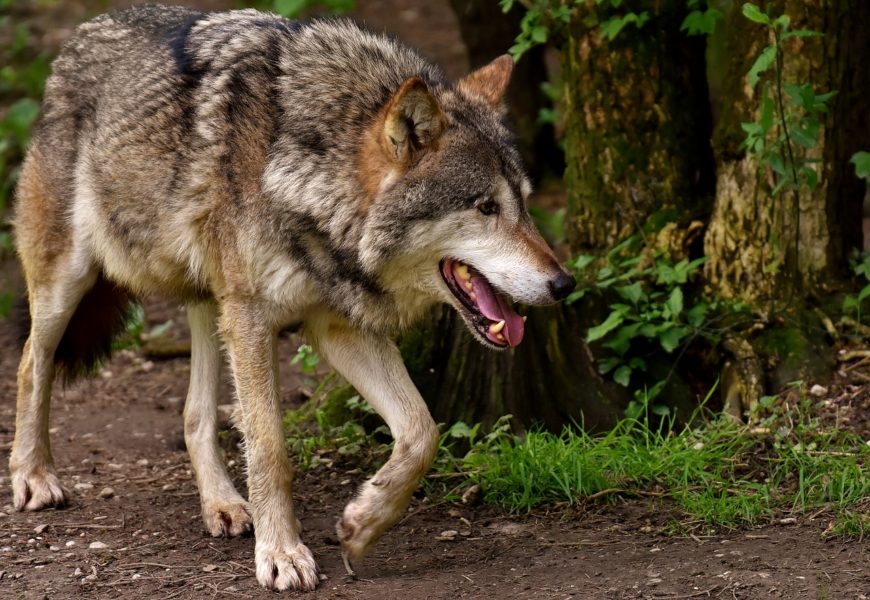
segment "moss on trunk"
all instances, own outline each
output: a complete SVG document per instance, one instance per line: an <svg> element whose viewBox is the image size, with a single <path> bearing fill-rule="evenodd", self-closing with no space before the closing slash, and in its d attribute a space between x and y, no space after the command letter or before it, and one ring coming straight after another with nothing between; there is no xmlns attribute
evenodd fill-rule
<svg viewBox="0 0 870 600"><path fill-rule="evenodd" d="M711 119L705 73L703 37L687 37L678 31L685 14L685 2L661 2L651 9L647 3L626 3L644 6L651 14L650 21L639 30L627 28L612 41L602 40L598 26L599 15L590 3L572 28L562 50L566 127L566 176L569 192L572 246L576 249L603 250L642 228L653 214L662 213L688 220L708 214L713 190L713 157L709 142Z"/></svg>
<svg viewBox="0 0 870 600"><path fill-rule="evenodd" d="M808 295L822 295L845 272L849 250L862 246L861 211L864 185L853 173L847 159L868 143L867 137L855 136L855 131L870 131L870 103L865 90L870 89L870 71L865 66L870 58L870 46L862 29L870 17L870 3L854 0L832 3L813 0L781 0L771 3L774 15L784 12L791 17L792 29L813 29L827 34L823 37L791 39L785 42L783 77L787 82L812 83L817 93L839 90L821 127L818 146L811 155L822 159L817 189L801 189L796 220L791 197L773 199L769 193L774 184L770 174L740 147L745 136L740 123L756 120L761 86L751 89L744 76L764 46L770 42L766 29L743 18L737 2L725 19L726 46L731 62L723 80L720 119L713 137L717 166L716 204L705 241L705 252L710 257L705 270L711 290L720 296L754 302L801 302Z"/></svg>

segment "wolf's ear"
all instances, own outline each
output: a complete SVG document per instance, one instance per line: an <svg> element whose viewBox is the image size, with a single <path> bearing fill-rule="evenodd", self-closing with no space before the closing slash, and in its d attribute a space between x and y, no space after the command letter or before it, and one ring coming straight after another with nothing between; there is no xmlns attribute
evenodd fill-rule
<svg viewBox="0 0 870 600"><path fill-rule="evenodd" d="M391 98L387 105L382 135L382 147L390 159L398 163L406 163L413 154L429 147L439 138L445 126L444 116L436 100L420 77L412 77L404 81Z"/></svg>
<svg viewBox="0 0 870 600"><path fill-rule="evenodd" d="M460 90L466 94L479 97L495 108L500 108L509 83L514 63L513 59L508 55L502 55L483 67L479 68L460 80L457 85Z"/></svg>

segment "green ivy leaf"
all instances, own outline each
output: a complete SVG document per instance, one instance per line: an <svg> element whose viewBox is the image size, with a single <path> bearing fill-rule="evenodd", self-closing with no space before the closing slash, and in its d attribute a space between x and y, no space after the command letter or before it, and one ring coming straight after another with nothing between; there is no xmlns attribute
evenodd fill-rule
<svg viewBox="0 0 870 600"><path fill-rule="evenodd" d="M769 16L761 12L757 6L749 2L743 4L742 9L742 14L748 19L756 23L770 25L771 23Z"/></svg>
<svg viewBox="0 0 870 600"><path fill-rule="evenodd" d="M776 58L777 50L775 46L766 46L750 69L747 75L750 85L754 88L760 79L760 75L768 70L773 64Z"/></svg>
<svg viewBox="0 0 870 600"><path fill-rule="evenodd" d="M662 348L668 353L673 352L678 346L687 333L686 329L681 327L676 327L666 330L660 334L659 339Z"/></svg>
<svg viewBox="0 0 870 600"><path fill-rule="evenodd" d="M636 305L643 295L643 290L640 282L636 282L627 286L614 287L615 291L624 299Z"/></svg>
<svg viewBox="0 0 870 600"><path fill-rule="evenodd" d="M531 36L532 41L538 44L542 44L546 43L548 36L547 28L541 25L536 25L531 31L530 38Z"/></svg>
<svg viewBox="0 0 870 600"><path fill-rule="evenodd" d="M676 286L672 291L665 305L672 318L679 316L683 310L683 295L682 288Z"/></svg>
<svg viewBox="0 0 870 600"><path fill-rule="evenodd" d="M614 373L613 377L616 382L624 387L628 387L632 371L631 367L624 365L617 369Z"/></svg>
<svg viewBox="0 0 870 600"><path fill-rule="evenodd" d="M723 17L722 13L715 9L711 8L704 11L698 10L694 10L687 15L683 21L680 28L681 31L686 31L688 35L711 35L715 30L717 21Z"/></svg>
<svg viewBox="0 0 870 600"><path fill-rule="evenodd" d="M856 175L860 178L870 180L870 152L861 151L856 153L851 157L850 162L854 164L855 166Z"/></svg>
<svg viewBox="0 0 870 600"><path fill-rule="evenodd" d="M596 326L590 328L588 332L586 342L593 342L603 337L608 333L623 323L624 319L623 313L618 310L613 310L604 322Z"/></svg>

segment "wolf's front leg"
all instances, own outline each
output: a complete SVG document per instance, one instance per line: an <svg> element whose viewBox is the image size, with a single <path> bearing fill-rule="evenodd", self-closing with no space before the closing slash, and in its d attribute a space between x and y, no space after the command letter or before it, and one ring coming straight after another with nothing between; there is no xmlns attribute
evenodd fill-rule
<svg viewBox="0 0 870 600"><path fill-rule="evenodd" d="M220 328L228 350L241 410L241 428L244 435L248 472L249 501L252 507L256 541L255 548L256 574L258 581L266 587L278 590L292 589L313 590L318 582L317 569L313 556L300 539L300 525L295 515L291 494L292 473L284 441L279 403L275 328L263 322L259 307L241 303L224 303L221 311Z"/></svg>
<svg viewBox="0 0 870 600"><path fill-rule="evenodd" d="M438 430L422 398L410 378L395 344L387 338L355 330L342 320L332 317L323 317L306 324L306 334L326 360L354 386L385 420L395 440L394 450L389 460L371 479L364 483L358 494L346 507L337 528L345 559L361 557L382 534L401 517L421 479L430 466L436 452L439 438Z"/></svg>

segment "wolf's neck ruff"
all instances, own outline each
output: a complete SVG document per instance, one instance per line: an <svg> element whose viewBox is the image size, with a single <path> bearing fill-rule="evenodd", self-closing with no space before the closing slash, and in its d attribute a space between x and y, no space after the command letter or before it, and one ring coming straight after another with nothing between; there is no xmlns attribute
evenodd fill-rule
<svg viewBox="0 0 870 600"><path fill-rule="evenodd" d="M473 267L455 259L447 258L442 263L441 272L450 289L464 305L468 309L478 317L475 321L482 334L495 345L515 347L521 342L524 336L524 318L516 313L501 293L497 292L487 279Z"/></svg>

